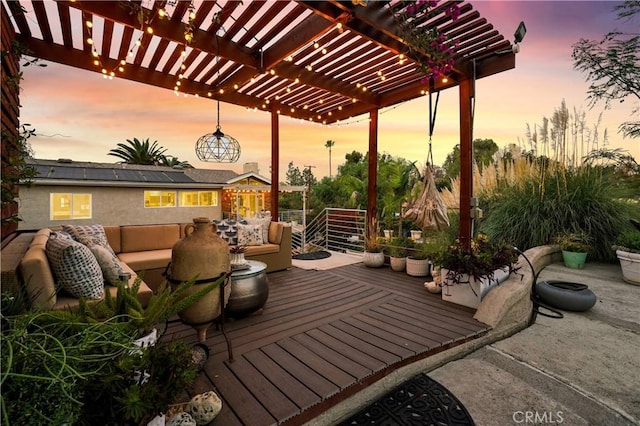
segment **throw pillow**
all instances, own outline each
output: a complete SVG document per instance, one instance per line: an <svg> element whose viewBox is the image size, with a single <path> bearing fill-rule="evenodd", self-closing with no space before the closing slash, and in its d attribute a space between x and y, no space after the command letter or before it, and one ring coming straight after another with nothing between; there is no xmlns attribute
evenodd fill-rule
<svg viewBox="0 0 640 426"><path fill-rule="evenodd" d="M66 224L62 226L62 230L69 233L73 238L75 240L87 246L98 245L108 248L112 253L113 251L109 244L103 227L101 224L91 225L70 225Z"/></svg>
<svg viewBox="0 0 640 426"><path fill-rule="evenodd" d="M263 244L262 227L261 225L248 225L238 224L238 235L237 237L239 246L254 246Z"/></svg>
<svg viewBox="0 0 640 426"><path fill-rule="evenodd" d="M88 247L96 259L101 269L105 282L110 285L117 286L120 276L125 273L116 255L114 255L112 251L103 246L94 244L89 246Z"/></svg>
<svg viewBox="0 0 640 426"><path fill-rule="evenodd" d="M246 219L247 223L251 225L260 225L262 228L262 243L269 243L268 235L269 227L271 220L271 216L266 217L258 217L254 218Z"/></svg>
<svg viewBox="0 0 640 426"><path fill-rule="evenodd" d="M216 226L217 230L217 234L230 245L238 245L238 224L242 223L246 224L245 220L238 221L231 219L226 219L222 220L214 220L213 222Z"/></svg>
<svg viewBox="0 0 640 426"><path fill-rule="evenodd" d="M53 232L47 242L45 252L50 263L53 274L56 280L56 284L74 297L84 297L88 299L101 299L104 295L104 284L102 272L96 259L88 247L74 240L67 233Z"/></svg>

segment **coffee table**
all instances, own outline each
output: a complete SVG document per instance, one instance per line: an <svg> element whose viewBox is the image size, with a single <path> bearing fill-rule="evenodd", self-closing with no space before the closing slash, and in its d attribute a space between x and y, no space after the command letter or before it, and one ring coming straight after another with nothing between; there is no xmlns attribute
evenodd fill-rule
<svg viewBox="0 0 640 426"><path fill-rule="evenodd" d="M263 307L268 297L269 287L266 272L267 265L263 262L258 261L248 260L249 268L240 270L233 271L230 276L231 280L230 284L231 288L230 295L225 310L228 315L232 317L240 317L257 311Z"/></svg>

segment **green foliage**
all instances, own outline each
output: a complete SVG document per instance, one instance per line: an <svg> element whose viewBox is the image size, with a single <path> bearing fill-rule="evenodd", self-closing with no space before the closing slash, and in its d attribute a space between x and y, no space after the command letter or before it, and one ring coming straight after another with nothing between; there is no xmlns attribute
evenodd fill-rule
<svg viewBox="0 0 640 426"><path fill-rule="evenodd" d="M573 45L572 57L574 61L574 68L586 74L586 79L590 84L588 91L588 98L592 107L599 101L604 101L606 108L614 101L622 102L628 97L635 97L636 101L640 99L640 69L638 65L640 58L640 36L635 32L630 33L616 30L608 33L600 41L581 39ZM627 1L615 7L618 13L618 19L631 19L636 15L640 14L640 6L637 1ZM619 130L625 137L640 138L640 121L629 121L619 125ZM636 106L631 114L637 116L638 108Z"/></svg>
<svg viewBox="0 0 640 426"><path fill-rule="evenodd" d="M414 244L413 240L407 237L395 237L386 241L384 250L389 256L394 257L406 257L408 253L408 249L413 248Z"/></svg>
<svg viewBox="0 0 640 426"><path fill-rule="evenodd" d="M498 146L492 139L475 139L473 142L473 157L475 162L481 168L493 163L493 155L500 150ZM443 164L443 167L446 171L447 176L450 178L459 176L460 172L460 145L456 144L454 147L452 152L448 154Z"/></svg>
<svg viewBox="0 0 640 426"><path fill-rule="evenodd" d="M616 244L612 247L616 250L621 250L634 253L640 253L640 230L628 230L618 235L615 241Z"/></svg>
<svg viewBox="0 0 640 426"><path fill-rule="evenodd" d="M578 168L565 168L560 166L541 168L539 172L523 177L516 183L510 183L505 180L498 183L498 188L489 194L481 193L480 195L485 217L478 228L493 240L503 239L512 243L522 250L551 243L556 236L568 233L589 235L592 243L590 257L594 260L614 260L610 249L619 230L627 223L632 206L623 199L625 188L618 187L601 168L586 165Z"/></svg>
<svg viewBox="0 0 640 426"><path fill-rule="evenodd" d="M570 252L579 253L588 253L590 249L589 239L587 235L581 234L570 233L566 233L561 235L556 236L553 241L556 244L560 245L561 250Z"/></svg>
<svg viewBox="0 0 640 426"><path fill-rule="evenodd" d="M1 356L2 366L1 377L2 425L76 424L81 416L86 384L98 379L115 360L128 354L133 349L132 338L120 324L112 322L90 324L83 322L73 313L60 311L52 312L33 311L14 317L3 317Z"/></svg>
<svg viewBox="0 0 640 426"><path fill-rule="evenodd" d="M439 250L434 257L434 264L438 265L442 268L449 270L447 277L455 282L459 281L462 275L467 275L472 276L476 279L492 278L495 270L507 267L513 270L513 264L518 260L518 254L512 245L503 240L494 241L490 241L487 235L479 233L470 243L468 247L457 238L454 243Z"/></svg>
<svg viewBox="0 0 640 426"><path fill-rule="evenodd" d="M226 276L222 275L218 280L205 285L198 285L197 290L189 295L187 291L194 285L195 280L191 280L176 286L162 285L151 297L146 307L142 306L137 296L141 282L140 275L136 279L133 285L129 286L122 281L117 284L117 294L114 298L109 292L105 292L105 298L101 301L94 303L89 303L81 298L79 312L84 320L94 322L108 320L125 323L132 333L143 335L151 332L153 328L166 321L199 300L211 291L221 285Z"/></svg>
<svg viewBox="0 0 640 426"><path fill-rule="evenodd" d="M173 341L166 344L160 344L146 348L140 352L133 352L110 364L107 369L94 380L86 384L83 413L81 424L89 425L94 424L146 424L154 417L167 410L170 404L176 403L186 389L193 384L197 375L197 367L192 361L192 348L183 341ZM106 419L110 419L112 423L105 423Z"/></svg>
<svg viewBox="0 0 640 426"><path fill-rule="evenodd" d="M123 163L130 164L153 165L158 165L162 163L166 149L163 147L158 145L157 141L150 143L148 138L142 142L135 137L133 140L126 139L128 144L122 143L117 144L118 148L110 150L108 154L120 158Z"/></svg>

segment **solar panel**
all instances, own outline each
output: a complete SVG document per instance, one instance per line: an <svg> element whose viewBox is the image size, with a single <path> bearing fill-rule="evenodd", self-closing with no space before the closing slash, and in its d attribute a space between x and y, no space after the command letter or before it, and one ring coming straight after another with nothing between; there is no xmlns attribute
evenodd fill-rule
<svg viewBox="0 0 640 426"><path fill-rule="evenodd" d="M143 170L145 171L141 171L141 173L144 177L147 182L171 182L171 181L163 172L159 171Z"/></svg>
<svg viewBox="0 0 640 426"><path fill-rule="evenodd" d="M95 168L97 169L90 168L86 168L86 179L90 180L113 181L117 180L116 176L112 169L107 169Z"/></svg>
<svg viewBox="0 0 640 426"><path fill-rule="evenodd" d="M45 165L41 165L37 164L39 165L32 165L29 167L33 167L36 171L37 175L42 178L48 178L51 167Z"/></svg>
<svg viewBox="0 0 640 426"><path fill-rule="evenodd" d="M139 171L135 170L117 169L119 170L115 170L115 172L119 181L124 181L143 182L144 180L142 176L140 175Z"/></svg>
<svg viewBox="0 0 640 426"><path fill-rule="evenodd" d="M64 179L83 180L85 173L85 169L76 167L65 167L57 166L53 168L53 172L49 176L50 178L59 179Z"/></svg>
<svg viewBox="0 0 640 426"><path fill-rule="evenodd" d="M164 172L171 181L177 183L189 183L196 182L184 173L180 172Z"/></svg>

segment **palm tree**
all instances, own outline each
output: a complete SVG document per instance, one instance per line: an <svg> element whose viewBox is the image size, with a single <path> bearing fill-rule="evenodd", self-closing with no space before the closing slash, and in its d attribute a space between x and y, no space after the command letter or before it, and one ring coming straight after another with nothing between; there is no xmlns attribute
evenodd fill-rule
<svg viewBox="0 0 640 426"><path fill-rule="evenodd" d="M327 140L324 147L329 149L329 175L330 179L332 177L331 160L331 148L335 145L335 141L331 140Z"/></svg>
<svg viewBox="0 0 640 426"><path fill-rule="evenodd" d="M157 165L162 163L166 149L158 144L155 140L151 145L148 138L142 142L136 138L132 140L127 139L128 144L120 143L117 144L118 148L110 150L108 154L122 159L121 163L131 164L152 165Z"/></svg>
<svg viewBox="0 0 640 426"><path fill-rule="evenodd" d="M180 160L176 157L171 155L165 156L163 154L161 161L161 165L169 167L188 168L195 168L187 161L182 161Z"/></svg>

